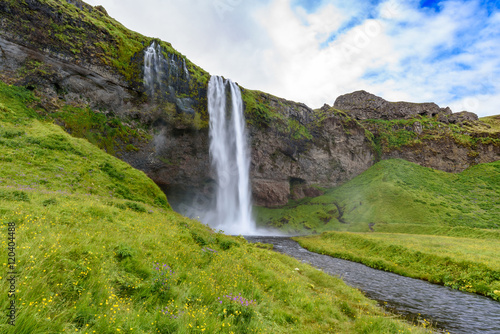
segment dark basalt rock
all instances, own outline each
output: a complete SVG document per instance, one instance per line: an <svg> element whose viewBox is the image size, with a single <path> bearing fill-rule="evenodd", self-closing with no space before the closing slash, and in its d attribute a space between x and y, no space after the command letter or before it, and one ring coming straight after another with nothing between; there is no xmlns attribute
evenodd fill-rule
<svg viewBox="0 0 500 334"><path fill-rule="evenodd" d="M80 0L66 0L66 2L73 5L79 9L81 10L86 9L90 11L92 11L94 7L91 6ZM102 9L104 9L101 5Z"/></svg>
<svg viewBox="0 0 500 334"><path fill-rule="evenodd" d="M421 103L399 102L389 102L382 98L362 90L340 96L335 100L334 108L345 111L352 117L358 120L373 119L391 120L394 119L406 119L418 116L428 116L432 117L440 115L445 116L451 115L451 110L447 107L442 109L434 103Z"/></svg>

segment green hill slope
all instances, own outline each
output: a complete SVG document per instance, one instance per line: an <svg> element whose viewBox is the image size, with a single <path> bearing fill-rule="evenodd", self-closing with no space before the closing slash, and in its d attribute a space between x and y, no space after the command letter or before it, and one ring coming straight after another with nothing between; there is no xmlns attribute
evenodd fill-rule
<svg viewBox="0 0 500 334"><path fill-rule="evenodd" d="M279 227L288 232L299 232L304 228L314 233L330 229L354 231L376 231L427 234L458 233L468 233L469 229L493 229L493 231L475 231L475 233L492 233L500 236L500 202L500 161L474 166L459 174L451 174L427 168L402 160L386 160L378 163L357 177L341 186L327 191L323 196L294 203L286 207L277 209L258 208L258 219L261 224Z"/></svg>
<svg viewBox="0 0 500 334"><path fill-rule="evenodd" d="M390 332L419 333L424 331L387 316L371 301L339 280L290 258L250 244L244 240L215 233L198 222L182 217L170 209L165 196L145 174L110 156L85 140L71 137L56 125L42 119L37 111L37 99L26 89L0 84L0 218L3 265L0 274L0 307L4 310L11 308L11 319L3 311L0 320L0 332L21 334L78 332L87 333L257 333L385 333Z"/></svg>
<svg viewBox="0 0 500 334"><path fill-rule="evenodd" d="M169 208L165 195L144 173L134 169L127 164L106 154L85 140L72 138L59 127L42 121L34 110L26 105L36 104L36 99L25 89L8 86L0 82L0 105L2 126L0 130L0 143L2 147L0 158L2 169L0 185L4 188L2 197L9 198L9 192L18 191L35 191L47 194L63 192L69 196L88 196L92 195L119 200L130 200L165 209Z"/></svg>

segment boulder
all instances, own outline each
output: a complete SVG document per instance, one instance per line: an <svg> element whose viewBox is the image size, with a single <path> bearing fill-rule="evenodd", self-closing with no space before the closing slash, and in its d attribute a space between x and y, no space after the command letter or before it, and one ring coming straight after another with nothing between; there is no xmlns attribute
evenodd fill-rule
<svg viewBox="0 0 500 334"><path fill-rule="evenodd" d="M461 124L465 122L474 122L479 120L478 116L474 113L466 111L460 111L462 112L454 113L448 117L449 122L453 124Z"/></svg>

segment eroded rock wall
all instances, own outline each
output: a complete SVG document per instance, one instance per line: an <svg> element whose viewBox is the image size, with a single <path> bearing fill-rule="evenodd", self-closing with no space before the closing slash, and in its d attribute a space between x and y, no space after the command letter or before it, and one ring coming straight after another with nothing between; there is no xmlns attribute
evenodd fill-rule
<svg viewBox="0 0 500 334"><path fill-rule="evenodd" d="M252 162L251 175L254 192L254 199L256 204L266 206L285 205L291 197L298 199L308 195L320 194L314 187L332 187L340 184L359 174L371 166L374 162L374 154L372 145L365 135L365 130L356 122L351 122L345 117L332 110L325 112L321 121L314 130L308 117L308 113L315 113L311 110L304 113L297 113L296 119L307 128L311 129L311 138L302 138L296 139L271 127L266 128L250 126L252 149Z"/></svg>

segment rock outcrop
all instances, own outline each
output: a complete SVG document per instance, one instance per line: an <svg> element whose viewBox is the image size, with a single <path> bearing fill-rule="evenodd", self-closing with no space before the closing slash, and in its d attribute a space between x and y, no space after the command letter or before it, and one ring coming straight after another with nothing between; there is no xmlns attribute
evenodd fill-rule
<svg viewBox="0 0 500 334"><path fill-rule="evenodd" d="M455 113L449 116L448 119L450 123L457 124L462 124L466 122L473 122L478 121L478 116L474 113L469 112L465 111L460 111L462 112Z"/></svg>
<svg viewBox="0 0 500 334"><path fill-rule="evenodd" d="M392 150L382 154L381 159L390 159L397 158L402 159L419 164L419 165L452 173L460 172L473 165L500 160L500 145L486 144L478 142L473 149L467 145L460 145L451 137L444 137L440 140L423 140L419 143L406 148ZM498 140L500 140L500 136L497 136Z"/></svg>
<svg viewBox="0 0 500 334"><path fill-rule="evenodd" d="M3 82L24 86L37 91L45 107L49 109L58 107L52 101L62 99L67 103L80 104L87 104L94 109L102 108L114 112L126 113L132 108L132 104L125 102L133 98L134 93L119 76L112 72L90 67L84 67L55 57L49 53L45 53L8 41L0 35L0 48L2 57L0 59L0 78Z"/></svg>
<svg viewBox="0 0 500 334"><path fill-rule="evenodd" d="M358 123L350 119L343 114L330 109L320 113L313 111L305 106L264 94L261 96L274 111L283 116L285 120L291 120L302 126L307 133L299 137L289 128L283 129L275 122L264 128L260 125L251 124L249 128L251 137L252 149L252 162L251 175L254 191L254 197L257 204L266 206L285 205L292 195L296 199L318 192L313 186L332 187L340 184L364 171L374 163L374 153L372 144L365 134L365 129ZM296 183L301 185L291 194Z"/></svg>
<svg viewBox="0 0 500 334"><path fill-rule="evenodd" d="M425 116L429 117L442 116L449 116L453 112L447 107L442 109L434 103L421 103L399 102L389 102L382 98L374 95L363 90L339 96L334 103L335 108L346 111L352 117L358 120L375 119L389 120L396 119L406 119L418 116Z"/></svg>

